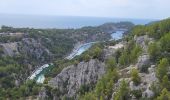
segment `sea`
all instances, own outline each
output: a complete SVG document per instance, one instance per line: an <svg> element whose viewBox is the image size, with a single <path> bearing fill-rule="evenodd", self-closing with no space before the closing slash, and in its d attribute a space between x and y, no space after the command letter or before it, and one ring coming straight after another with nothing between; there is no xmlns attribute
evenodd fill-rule
<svg viewBox="0 0 170 100"><path fill-rule="evenodd" d="M136 25L141 24L139 25L144 25L148 23L157 20L149 19L141 19L123 18L115 18L97 17L92 17L68 16L53 16L35 15L25 15L7 14L0 14L0 26L4 25L7 26L15 27L20 28L28 28L26 27L33 28L51 28L66 29L70 28L68 29L75 28L73 29L80 28L86 26L97 26L105 23L112 22L117 22L128 21L134 23Z"/></svg>

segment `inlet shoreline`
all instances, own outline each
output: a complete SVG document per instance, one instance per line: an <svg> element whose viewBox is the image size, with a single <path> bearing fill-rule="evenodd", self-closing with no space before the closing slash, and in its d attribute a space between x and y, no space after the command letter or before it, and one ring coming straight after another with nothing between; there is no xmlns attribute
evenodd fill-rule
<svg viewBox="0 0 170 100"><path fill-rule="evenodd" d="M87 50L94 44L99 42L101 41L95 41L97 42L92 42L81 44L82 43L77 43L71 53L66 57L64 58L70 60L74 58L76 56L80 55ZM38 69L34 70L30 76L29 75L28 80L32 80L35 79L37 83L43 83L45 79L44 73L43 72L42 74L43 70L48 70L48 69L50 66L50 64L44 64L44 65L39 67ZM111 34L111 38L112 37L109 41L114 40L118 40L122 38L123 37L123 33L126 31L123 30L117 30L117 31Z"/></svg>

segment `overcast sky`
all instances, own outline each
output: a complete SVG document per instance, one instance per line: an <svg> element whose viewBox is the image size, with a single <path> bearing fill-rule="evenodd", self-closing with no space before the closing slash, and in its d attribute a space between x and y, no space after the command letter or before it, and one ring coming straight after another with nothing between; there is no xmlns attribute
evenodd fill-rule
<svg viewBox="0 0 170 100"><path fill-rule="evenodd" d="M160 19L170 17L170 0L0 0L0 13L17 14L22 14L41 15L58 15L63 16L67 15L72 16L86 16L105 17L114 17L129 18L133 18Z"/></svg>

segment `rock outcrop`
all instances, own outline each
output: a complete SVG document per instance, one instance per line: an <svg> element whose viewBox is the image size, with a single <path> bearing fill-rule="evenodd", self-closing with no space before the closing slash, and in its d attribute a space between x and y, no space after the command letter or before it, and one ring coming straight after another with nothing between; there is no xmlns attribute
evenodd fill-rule
<svg viewBox="0 0 170 100"><path fill-rule="evenodd" d="M38 100L47 100L48 97L46 93L46 89L44 87L42 88L41 89L38 95Z"/></svg>
<svg viewBox="0 0 170 100"><path fill-rule="evenodd" d="M3 48L3 50L5 54L5 55L12 56L19 54L18 49L18 43L16 42L13 42L9 43L4 43L0 44Z"/></svg>
<svg viewBox="0 0 170 100"><path fill-rule="evenodd" d="M51 79L48 83L49 85L55 88L57 88L61 91L66 91L66 95L69 97L74 96L80 88L81 85L93 84L97 82L97 80L101 78L101 77L105 72L105 65L104 63L99 61L100 60L92 59L88 62L81 62L77 65L72 65L67 67L62 70L60 74L58 74L55 78Z"/></svg>
<svg viewBox="0 0 170 100"><path fill-rule="evenodd" d="M136 65L139 70L141 71L145 69L149 66L150 66L150 58L148 54L146 54L139 56L139 57Z"/></svg>
<svg viewBox="0 0 170 100"><path fill-rule="evenodd" d="M103 54L104 56L103 57L105 60L111 57L115 56L116 51L119 49L124 47L125 45L125 43L123 42L121 42L113 46L109 46L103 50Z"/></svg>
<svg viewBox="0 0 170 100"><path fill-rule="evenodd" d="M49 60L44 57L48 57L47 58L51 56L51 55L50 51L41 44L40 40L36 40L32 38L23 38L20 44L19 45L19 52L22 54L24 54L28 56L32 56L32 58L34 58L40 62L42 62L46 60L47 61Z"/></svg>
<svg viewBox="0 0 170 100"><path fill-rule="evenodd" d="M134 36L134 40L136 43L138 45L142 48L144 53L147 53L148 45L149 43L153 42L153 38L149 38L149 36L147 35L143 35L145 36L138 36L140 37Z"/></svg>

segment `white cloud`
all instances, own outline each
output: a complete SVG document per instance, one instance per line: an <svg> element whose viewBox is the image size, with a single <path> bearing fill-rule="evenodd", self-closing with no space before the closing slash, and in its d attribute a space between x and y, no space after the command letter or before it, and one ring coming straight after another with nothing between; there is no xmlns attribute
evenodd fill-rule
<svg viewBox="0 0 170 100"><path fill-rule="evenodd" d="M0 13L11 13L30 14L34 14L53 15L63 15L82 16L91 16L110 17L123 17L134 18L132 17L139 18L160 18L169 17L170 15L169 10L170 12L170 0L0 0Z"/></svg>

